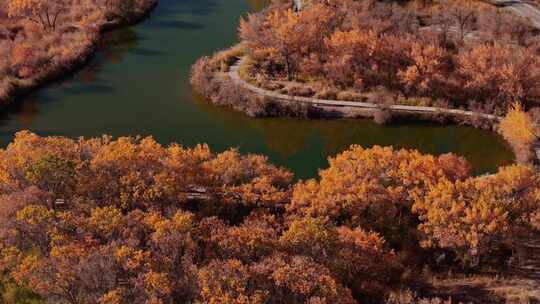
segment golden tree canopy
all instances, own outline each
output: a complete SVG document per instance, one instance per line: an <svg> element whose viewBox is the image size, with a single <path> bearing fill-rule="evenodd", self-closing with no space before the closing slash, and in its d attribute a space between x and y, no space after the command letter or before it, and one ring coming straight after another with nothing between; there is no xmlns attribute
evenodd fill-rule
<svg viewBox="0 0 540 304"><path fill-rule="evenodd" d="M509 142L524 145L529 145L533 143L537 138L537 129L532 120L529 114L527 114L519 103L515 103L500 124L500 131L504 138Z"/></svg>

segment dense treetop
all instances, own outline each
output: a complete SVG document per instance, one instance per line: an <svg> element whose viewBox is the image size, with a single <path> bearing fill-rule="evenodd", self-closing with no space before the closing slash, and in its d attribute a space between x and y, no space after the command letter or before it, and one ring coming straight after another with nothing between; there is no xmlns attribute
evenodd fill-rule
<svg viewBox="0 0 540 304"><path fill-rule="evenodd" d="M538 38L535 30L526 20L478 1L411 1L393 2L344 0L340 1L312 0L298 13L289 8L290 1L277 1L264 12L253 14L242 20L239 29L241 39L246 43L249 60L246 76L263 86L274 87L286 79L303 89L288 90L303 95L331 96L331 92L347 91L350 99L368 98L370 93L386 90L384 102L423 103L422 98L428 98L433 103L489 112L506 112L508 106L517 100L532 107L540 99L540 62Z"/></svg>
<svg viewBox="0 0 540 304"><path fill-rule="evenodd" d="M437 252L446 252L455 265L478 268L495 260L508 258L503 249L512 248L515 237L539 228L540 176L527 166L511 166L490 177L471 177L466 160L452 155L431 156L412 151L375 147L368 150L355 146L330 160L329 168L321 171L319 180L295 182L291 173L268 163L265 157L253 155L242 156L235 149L215 154L206 145L185 148L175 144L163 147L150 138L103 138L73 140L61 137L42 137L22 131L9 146L0 152L0 265L8 283L25 286L50 303L218 303L378 303L386 293L408 282L403 270L435 262Z"/></svg>

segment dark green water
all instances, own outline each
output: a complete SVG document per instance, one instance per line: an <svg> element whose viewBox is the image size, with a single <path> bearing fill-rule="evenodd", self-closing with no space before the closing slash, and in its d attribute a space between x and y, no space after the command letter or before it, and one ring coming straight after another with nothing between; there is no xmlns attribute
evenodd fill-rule
<svg viewBox="0 0 540 304"><path fill-rule="evenodd" d="M72 137L88 137L109 134L114 136L131 135L151 135L164 144L175 142L190 147L198 143L208 143L216 152L235 146L243 152L268 155L272 162L289 168L302 178L315 176L318 169L326 166L326 158L339 152L354 143L365 146L384 145L418 149L423 152L436 154L453 152L467 157L478 173L496 170L498 166L512 162L513 156L501 139L492 133L467 127L420 124L399 124L380 126L364 121L309 121L284 118L276 119L253 119L229 110L215 107L195 96L189 84L189 68L198 57L232 45L236 40L236 29L240 15L262 7L264 0L162 0L150 19L139 25L111 33L103 43L98 54L88 67L65 80L52 85L23 100L0 117L0 143L3 147L11 141L15 132L28 129L41 135L62 135Z"/></svg>

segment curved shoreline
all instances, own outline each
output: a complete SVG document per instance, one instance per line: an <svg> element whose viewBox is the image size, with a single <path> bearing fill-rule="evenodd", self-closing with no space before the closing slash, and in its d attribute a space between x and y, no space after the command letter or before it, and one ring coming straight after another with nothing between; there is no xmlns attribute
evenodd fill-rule
<svg viewBox="0 0 540 304"><path fill-rule="evenodd" d="M247 90L261 97L270 99L273 101L281 103L299 103L309 105L329 114L340 114L344 117L354 116L354 112L360 110L365 112L369 112L373 115L376 111L385 110L395 113L407 115L412 114L437 115L448 115L469 118L478 118L487 120L495 123L500 121L503 118L495 115L462 110L436 107L423 107L417 106L395 105L382 106L377 104L364 102L333 100L327 100L308 97L304 97L281 94L252 85L240 77L238 71L245 58L243 57L229 68L228 75L235 85L238 85Z"/></svg>
<svg viewBox="0 0 540 304"><path fill-rule="evenodd" d="M479 128L473 121L485 122L492 131L496 131L498 123L504 118L495 115L462 110L437 107L428 107L397 105L381 105L372 103L352 101L329 100L287 95L268 90L251 84L240 76L239 69L246 57L239 57L235 63L229 66L226 72L220 73L214 73L213 78L219 82L218 87L232 84L236 88L248 93L249 97L255 97L254 99L262 100L265 105L272 104L273 108L278 108L278 113L290 113L299 107L307 108L309 113L314 113L320 117L331 118L373 118L379 111L387 111L393 116L412 118L418 120L437 121L447 118ZM540 163L540 142L533 145L533 162ZM248 107L240 106L236 104L228 104L235 109L252 116L258 116L250 113ZM219 96L208 96L212 102L219 105L220 101L215 99Z"/></svg>
<svg viewBox="0 0 540 304"><path fill-rule="evenodd" d="M140 11L126 19L109 22L102 24L100 28L96 29L95 33L91 33L90 43L83 48L76 57L67 59L51 69L36 75L31 78L22 80L11 84L11 87L4 96L0 96L0 111L11 105L19 99L53 82L61 79L78 71L87 65L93 58L97 51L99 42L101 41L103 34L118 29L136 24L146 19L157 6L160 0L149 0L147 5Z"/></svg>

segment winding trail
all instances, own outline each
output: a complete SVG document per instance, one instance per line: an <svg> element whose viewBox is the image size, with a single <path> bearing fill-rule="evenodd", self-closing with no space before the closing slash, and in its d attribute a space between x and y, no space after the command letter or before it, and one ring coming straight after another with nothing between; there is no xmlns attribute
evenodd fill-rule
<svg viewBox="0 0 540 304"><path fill-rule="evenodd" d="M325 100L315 98L286 95L267 90L253 85L242 79L239 74L239 68L246 59L241 57L229 70L228 75L234 84L246 89L255 94L262 97L268 98L274 101L287 104L300 103L312 106L325 112L336 112L346 115L358 110L362 110L370 112L374 112L381 109L381 105L371 103L352 101ZM389 110L394 113L415 114L430 114L434 115L441 114L445 114L453 116L470 117L475 117L497 122L503 118L494 115L461 110L436 107L428 107L397 105L384 106L384 110Z"/></svg>
<svg viewBox="0 0 540 304"><path fill-rule="evenodd" d="M347 117L360 111L372 113L381 110L381 106L373 103L350 101L327 100L287 95L278 93L258 87L249 83L240 77L239 72L239 68L245 62L245 57L241 57L235 64L231 66L226 74L232 81L236 85L245 89L261 97L267 98L279 103L290 104L305 104L327 113L332 113ZM461 110L436 107L404 106L406 105L388 105L383 109L389 110L393 113L413 114L436 115L444 114L457 117L472 118L479 118L491 121L498 124L503 118L495 115ZM534 146L534 156L540 163L540 143Z"/></svg>

